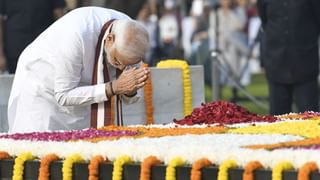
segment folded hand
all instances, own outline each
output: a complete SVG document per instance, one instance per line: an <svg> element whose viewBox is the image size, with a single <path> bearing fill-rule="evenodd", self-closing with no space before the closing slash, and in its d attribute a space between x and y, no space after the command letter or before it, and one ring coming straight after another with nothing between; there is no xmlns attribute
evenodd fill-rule
<svg viewBox="0 0 320 180"><path fill-rule="evenodd" d="M146 81L147 80L150 73L150 71L149 69L145 67L137 68L136 67L128 70L123 71L123 72L119 77L118 79L113 82L113 89L116 95L117 94L124 94L129 95L134 94L137 90L141 88L145 85Z"/></svg>

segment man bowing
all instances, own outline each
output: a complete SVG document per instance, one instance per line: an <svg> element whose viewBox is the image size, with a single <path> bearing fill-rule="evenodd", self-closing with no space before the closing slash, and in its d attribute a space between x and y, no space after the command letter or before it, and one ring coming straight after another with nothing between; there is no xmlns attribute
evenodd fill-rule
<svg viewBox="0 0 320 180"><path fill-rule="evenodd" d="M35 39L23 52L20 57L9 100L8 107L9 132L24 132L54 130L64 130L79 129L104 126L112 123L111 110L111 97L117 96L118 118L121 122L121 102L128 103L135 103L138 99L137 91L144 86L149 74L149 70L140 66L148 48L148 33L141 25L124 14L114 10L96 7L84 7L72 11L58 20Z"/></svg>

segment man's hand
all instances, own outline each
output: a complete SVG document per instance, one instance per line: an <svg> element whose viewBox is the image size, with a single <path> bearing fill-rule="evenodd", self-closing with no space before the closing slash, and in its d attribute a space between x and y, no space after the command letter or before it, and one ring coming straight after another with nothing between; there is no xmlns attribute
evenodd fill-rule
<svg viewBox="0 0 320 180"><path fill-rule="evenodd" d="M2 71L6 70L7 61L5 56L4 55L0 55L0 71Z"/></svg>
<svg viewBox="0 0 320 180"><path fill-rule="evenodd" d="M146 81L148 78L150 71L148 68L143 67L138 69L137 68L133 68L128 70L123 71L123 72L118 79L113 82L113 89L115 94L123 94L130 95L134 94L137 90L141 88L145 85Z"/></svg>

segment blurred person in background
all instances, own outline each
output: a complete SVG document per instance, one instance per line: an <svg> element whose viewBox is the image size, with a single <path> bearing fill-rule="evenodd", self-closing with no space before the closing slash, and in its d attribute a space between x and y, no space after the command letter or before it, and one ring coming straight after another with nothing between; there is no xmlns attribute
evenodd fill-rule
<svg viewBox="0 0 320 180"><path fill-rule="evenodd" d="M257 0L250 0L248 6L247 12L248 16L248 38L249 52L248 57L250 58L249 65L251 72L254 73L261 72L261 68L260 53L260 41L261 35L260 37L261 29L261 21L258 15L257 8Z"/></svg>
<svg viewBox="0 0 320 180"><path fill-rule="evenodd" d="M152 9L156 9L151 7L155 5L153 1L147 1L140 11L139 12L137 17L137 21L138 21L145 27L148 32L149 36L149 49L146 54L145 62L151 65L152 61L154 61L154 55L153 51L155 51L157 44L157 24L158 18L156 14L156 12L152 12Z"/></svg>
<svg viewBox="0 0 320 180"><path fill-rule="evenodd" d="M199 65L203 65L205 64L208 57L209 47L208 38L209 20L211 5L209 1L198 0L194 0L196 1L193 1L192 11L194 12L195 16L195 21L196 25L193 33L191 38L192 52L190 59L191 64ZM200 10L201 7L201 12Z"/></svg>
<svg viewBox="0 0 320 180"><path fill-rule="evenodd" d="M233 10L243 25L242 29L239 29L241 30L235 32L234 37L235 41L234 42L236 45L237 43L239 47L237 51L237 55L239 63L239 69L237 73L236 71L238 78L238 82L239 82L241 86L246 86L250 84L251 80L251 72L249 64L248 51L249 51L248 36L248 25L249 19L247 11L248 9L248 4L247 0L236 0L235 2L235 6ZM236 102L238 99L238 93L236 88L233 88L233 99L232 101Z"/></svg>
<svg viewBox="0 0 320 180"><path fill-rule="evenodd" d="M164 59L181 58L183 57L182 50L180 46L181 42L180 41L180 25L179 16L177 10L177 5L175 0L165 0L164 3L164 7L163 12L160 19L159 20L159 34L160 40L161 52L158 58L158 60Z"/></svg>
<svg viewBox="0 0 320 180"><path fill-rule="evenodd" d="M292 105L294 101L299 112L310 111L319 111L318 84L317 78L319 73L319 47L318 42L320 26L320 0L258 0L258 11L262 21L263 30L262 47L262 55L263 64L265 69L269 87L270 109L270 114L277 115L292 112Z"/></svg>
<svg viewBox="0 0 320 180"><path fill-rule="evenodd" d="M202 13L202 9L201 5L197 6L197 8L194 8L194 3L202 0L195 0L188 4L187 3L186 10L187 14L184 18L183 16L181 26L182 32L181 37L182 42L182 46L184 50L184 56L188 61L192 53L192 48L191 39L194 32L196 28L197 24L197 18L196 20L198 14Z"/></svg>
<svg viewBox="0 0 320 180"><path fill-rule="evenodd" d="M15 73L16 68L18 59L21 53L26 46L30 43L45 29L50 25L58 18L64 14L65 0L2 0L0 2L0 70L3 71L7 69L10 73Z"/></svg>
<svg viewBox="0 0 320 180"><path fill-rule="evenodd" d="M209 24L209 20L211 8L211 1L205 0L193 0L190 9L190 16L185 18L184 19L182 25L182 33L185 57L191 65L203 65L205 70L204 72L206 84L211 82L211 68L209 56L209 38L208 34Z"/></svg>
<svg viewBox="0 0 320 180"><path fill-rule="evenodd" d="M243 24L247 23L248 18L247 15L247 0L236 0L235 3L234 11L238 17L239 19Z"/></svg>
<svg viewBox="0 0 320 180"><path fill-rule="evenodd" d="M241 71L241 56L239 56L239 52L246 52L247 48L241 41L237 35L241 31L242 31L245 26L244 22L240 19L234 11L231 6L231 0L220 0L220 6L218 9L214 8L211 12L210 17L210 23L209 32L211 48L216 49L222 53L221 57L224 70L221 71L221 80L222 84L226 84L232 86L233 97L237 97L235 88L233 82L229 80L228 76L232 76L237 79ZM216 29L219 33L219 37L216 37Z"/></svg>

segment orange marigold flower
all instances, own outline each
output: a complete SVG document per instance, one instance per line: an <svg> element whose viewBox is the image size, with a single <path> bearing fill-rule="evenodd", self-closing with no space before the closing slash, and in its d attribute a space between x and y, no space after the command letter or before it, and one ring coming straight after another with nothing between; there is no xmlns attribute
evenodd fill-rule
<svg viewBox="0 0 320 180"><path fill-rule="evenodd" d="M309 177L310 173L318 170L318 166L317 166L316 162L309 162L305 163L300 169L299 167L298 176L298 180L309 180Z"/></svg>
<svg viewBox="0 0 320 180"><path fill-rule="evenodd" d="M8 153L4 151L0 151L0 160L3 159L8 159L12 157L8 154Z"/></svg>
<svg viewBox="0 0 320 180"><path fill-rule="evenodd" d="M202 158L193 163L191 171L191 175L190 179L193 180L201 180L201 168L209 166L212 164L211 161L210 161L206 158Z"/></svg>
<svg viewBox="0 0 320 180"><path fill-rule="evenodd" d="M60 158L55 154L49 154L47 155L42 158L41 157L39 172L38 180L49 180L50 174L50 164L54 161L56 161Z"/></svg>
<svg viewBox="0 0 320 180"><path fill-rule="evenodd" d="M258 169L262 169L263 167L263 165L258 161L252 161L250 162L245 166L243 176L243 180L254 180L254 176L253 174L254 170Z"/></svg>
<svg viewBox="0 0 320 180"><path fill-rule="evenodd" d="M150 156L146 158L145 158L143 162L141 163L140 180L150 180L151 172L151 167L154 165L160 164L162 162L154 156Z"/></svg>
<svg viewBox="0 0 320 180"><path fill-rule="evenodd" d="M100 155L96 155L98 156L93 157L90 162L88 166L89 172L89 180L98 180L99 178L99 164L105 161L107 161Z"/></svg>

